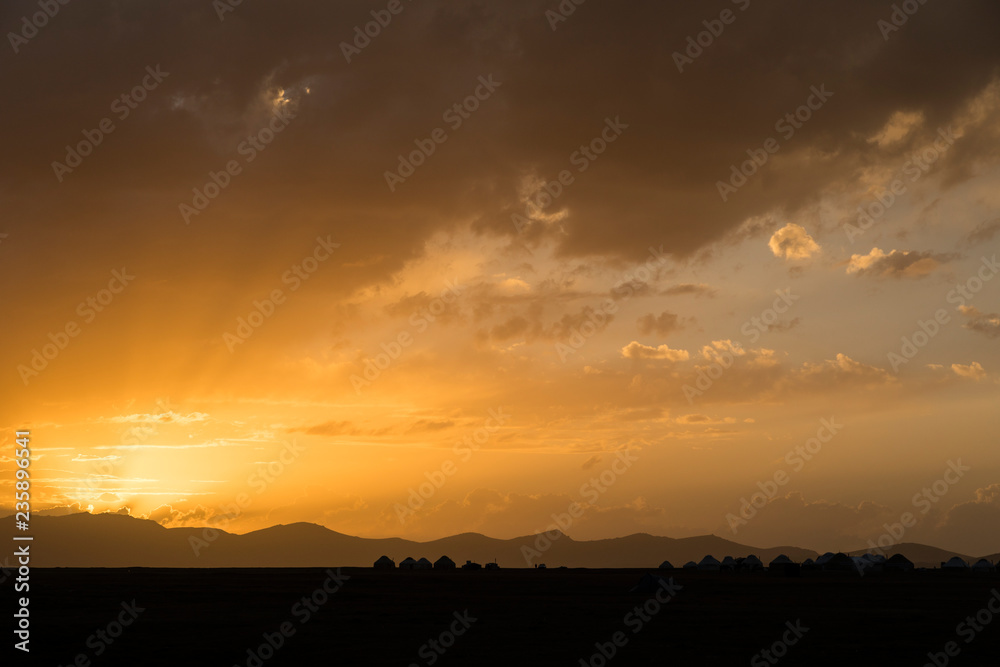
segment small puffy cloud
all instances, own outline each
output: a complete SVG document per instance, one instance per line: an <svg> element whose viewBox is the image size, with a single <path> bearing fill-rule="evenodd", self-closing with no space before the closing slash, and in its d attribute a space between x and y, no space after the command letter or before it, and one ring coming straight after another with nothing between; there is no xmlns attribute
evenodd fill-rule
<svg viewBox="0 0 1000 667"><path fill-rule="evenodd" d="M879 277L910 278L921 278L927 276L935 270L943 263L952 259L952 255L936 254L924 251L899 251L894 249L887 254L876 246L868 255L852 255L847 267L847 273L855 273L859 275L869 275Z"/></svg>
<svg viewBox="0 0 1000 667"><path fill-rule="evenodd" d="M868 143L876 144L880 148L888 147L904 139L923 124L924 116L922 112L909 112L897 111L890 118L884 127L877 133L868 139Z"/></svg>
<svg viewBox="0 0 1000 667"><path fill-rule="evenodd" d="M853 386L874 387L893 383L897 380L887 370L859 362L842 353L837 353L835 360L826 360L822 363L807 363L803 365L801 372L800 379L806 381L812 380L827 384L835 384L842 387Z"/></svg>
<svg viewBox="0 0 1000 667"><path fill-rule="evenodd" d="M647 346L635 341L622 348L622 353L625 358L640 360L641 359L649 359L664 360L673 362L689 360L690 354L685 350L678 350L670 349L668 345L664 344L656 347Z"/></svg>
<svg viewBox="0 0 1000 667"><path fill-rule="evenodd" d="M712 341L711 345L702 346L701 356L708 361L717 362L724 359L725 352L733 356L744 356L746 352L740 343L725 338L725 340L720 340Z"/></svg>
<svg viewBox="0 0 1000 667"><path fill-rule="evenodd" d="M639 331L643 335L657 334L661 336L666 336L673 332L683 328L678 315L668 312L664 312L657 316L651 313L639 318L637 322Z"/></svg>
<svg viewBox="0 0 1000 667"><path fill-rule="evenodd" d="M976 308L972 306L960 306L959 311L968 318L963 327L970 330L983 334L991 338L1000 338L1000 314L996 313L990 314L984 314Z"/></svg>
<svg viewBox="0 0 1000 667"><path fill-rule="evenodd" d="M978 381L983 379L987 376L985 371L979 362L973 362L969 365L953 364L951 366L952 371L957 375L964 378L972 379Z"/></svg>
<svg viewBox="0 0 1000 667"><path fill-rule="evenodd" d="M809 235L804 228L797 224L789 223L771 236L768 245L775 256L787 259L808 259L820 251L820 246Z"/></svg>

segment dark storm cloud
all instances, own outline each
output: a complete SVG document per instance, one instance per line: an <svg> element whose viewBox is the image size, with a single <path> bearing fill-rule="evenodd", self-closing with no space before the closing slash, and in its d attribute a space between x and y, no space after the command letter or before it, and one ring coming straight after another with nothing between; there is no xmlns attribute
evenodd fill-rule
<svg viewBox="0 0 1000 667"><path fill-rule="evenodd" d="M348 64L340 46L382 6L365 3L242 3L220 21L211 2L202 0L170 3L70 3L15 54L8 49L0 77L9 96L5 109L2 204L9 214L11 239L56 258L87 256L69 272L103 271L112 256L149 254L150 273L207 274L209 280L257 272L273 257L320 232L336 232L349 273L323 281L344 291L377 280L420 252L428 233L468 220L495 234L516 235L510 215L524 210L521 187L526 175L553 182L566 170L574 176L544 213L570 212L557 226L562 253L642 257L653 242L681 255L692 254L751 216L779 206L795 210L828 183L849 179L875 148L866 141L899 108L924 112L930 133L991 81L1000 58L994 27L1000 22L1000 6L987 0L926 4L903 28L884 39L875 23L891 13L889 3L751 2L745 11L730 3L587 3L553 31L544 15L556 2L409 2ZM723 204L714 184L774 132L775 121L807 101L811 87L823 85L835 95L782 148L781 156L814 148L835 157L804 169L773 162ZM284 89L297 105L288 125L186 229L177 208L238 155L240 142L269 122L262 100L268 89ZM724 8L736 9L736 21L680 74L672 56ZM59 184L51 166L107 116L116 128ZM448 137L422 165L391 193L384 174L439 127ZM146 66L158 66L170 75L123 120L110 111L112 102L142 82ZM498 85L459 128L444 120L446 111L478 90L484 76ZM578 172L580 148L602 136L610 118L628 126L584 172ZM0 8L0 25L12 32L37 5L19 0ZM996 150L990 142L964 141L950 159Z"/></svg>

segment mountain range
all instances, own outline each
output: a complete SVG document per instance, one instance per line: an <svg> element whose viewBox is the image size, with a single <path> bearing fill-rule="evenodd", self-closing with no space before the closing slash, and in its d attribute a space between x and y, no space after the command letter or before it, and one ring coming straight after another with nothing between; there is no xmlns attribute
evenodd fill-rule
<svg viewBox="0 0 1000 667"><path fill-rule="evenodd" d="M470 532L427 542L417 542L400 538L371 539L345 535L311 523L279 525L240 535L215 529L197 528L167 528L153 521L117 514L80 513L61 516L32 516L29 534L33 536L31 565L35 567L369 567L383 554L398 562L408 557L436 560L445 554L461 565L467 560L483 563L496 561L502 568L522 568L545 562L547 567L624 568L656 567L668 559L676 568L710 554L718 558L757 555L765 564L781 553L798 562L818 555L815 551L789 546L755 548L712 535L676 539L640 533L621 538L579 541L559 532L548 534L548 538L533 535L504 540ZM919 567L934 567L956 555L969 562L977 560L968 556L920 544L898 544L889 551L903 554ZM2 520L14 535L14 516ZM1000 559L1000 553L985 557L994 562Z"/></svg>

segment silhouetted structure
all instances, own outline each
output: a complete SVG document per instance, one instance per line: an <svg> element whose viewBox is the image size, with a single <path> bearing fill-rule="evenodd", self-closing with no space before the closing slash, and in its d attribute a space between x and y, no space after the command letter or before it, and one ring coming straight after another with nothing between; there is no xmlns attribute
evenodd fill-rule
<svg viewBox="0 0 1000 667"><path fill-rule="evenodd" d="M903 555L898 553L887 559L883 570L890 572L912 572L915 568L914 564L907 558Z"/></svg>
<svg viewBox="0 0 1000 667"><path fill-rule="evenodd" d="M399 569L404 570L412 570L417 569L417 561L411 557L406 557L399 565Z"/></svg>
<svg viewBox="0 0 1000 667"><path fill-rule="evenodd" d="M698 564L698 571L719 571L721 563L711 555L706 555Z"/></svg>
<svg viewBox="0 0 1000 667"><path fill-rule="evenodd" d="M673 565L667 560L660 564L659 569L674 569Z"/></svg>
<svg viewBox="0 0 1000 667"><path fill-rule="evenodd" d="M969 570L969 565L959 557L955 556L946 562L941 564L941 568L945 570L956 571L965 571Z"/></svg>
<svg viewBox="0 0 1000 667"><path fill-rule="evenodd" d="M382 570L387 569L395 569L395 562L387 556L384 555L378 559L373 565L374 568Z"/></svg>
<svg viewBox="0 0 1000 667"><path fill-rule="evenodd" d="M979 573L987 573L994 572L996 569L994 565L989 561L983 558L972 565L972 571Z"/></svg>
<svg viewBox="0 0 1000 667"><path fill-rule="evenodd" d="M446 555L444 555L436 561L433 565L434 570L456 570L456 563Z"/></svg>
<svg viewBox="0 0 1000 667"><path fill-rule="evenodd" d="M429 570L433 568L432 563L427 559L422 557L415 563L414 569L423 570Z"/></svg>
<svg viewBox="0 0 1000 667"><path fill-rule="evenodd" d="M467 560L466 564L463 565L461 569L466 570L478 570L483 569L481 565L470 560Z"/></svg>
<svg viewBox="0 0 1000 667"><path fill-rule="evenodd" d="M783 553L772 560L768 566L768 573L781 576L798 576L801 570L800 565L794 562Z"/></svg>

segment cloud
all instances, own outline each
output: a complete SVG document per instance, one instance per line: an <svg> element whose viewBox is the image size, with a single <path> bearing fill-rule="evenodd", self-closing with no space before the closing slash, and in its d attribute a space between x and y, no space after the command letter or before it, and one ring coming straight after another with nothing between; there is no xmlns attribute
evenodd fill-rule
<svg viewBox="0 0 1000 667"><path fill-rule="evenodd" d="M144 518L154 521L166 527L201 526L209 525L209 521L216 515L215 510L199 505L187 510L176 508L166 503L149 512Z"/></svg>
<svg viewBox="0 0 1000 667"><path fill-rule="evenodd" d="M161 413L141 413L117 416L106 420L115 423L166 424L185 424L208 421L209 417L208 413L194 412L184 415L178 413L171 410Z"/></svg>
<svg viewBox="0 0 1000 667"><path fill-rule="evenodd" d="M987 242L993 239L1000 231L1000 217L982 222L974 231L969 234L968 241L972 244L979 244Z"/></svg>
<svg viewBox="0 0 1000 667"><path fill-rule="evenodd" d="M691 295L699 297L713 297L717 294L717 290L706 284L702 283L697 284L691 283L682 283L663 290L662 294L666 296L672 296Z"/></svg>
<svg viewBox="0 0 1000 667"><path fill-rule="evenodd" d="M1000 551L1000 484L993 484L976 490L973 498L966 502L956 504L946 511L938 527L940 538L943 543L955 545L955 549L964 551L970 555L980 557L994 554Z"/></svg>
<svg viewBox="0 0 1000 667"><path fill-rule="evenodd" d="M927 276L935 270L943 263L954 259L954 255L936 254L930 252L904 251L893 250L887 254L880 249L876 247L867 255L852 254L846 272L879 277L908 278L921 278Z"/></svg>
<svg viewBox="0 0 1000 667"><path fill-rule="evenodd" d="M665 344L655 347L646 346L636 341L634 341L622 348L622 354L625 358L638 360L643 359L647 359L664 360L673 362L689 360L690 354L685 350L677 350L671 349Z"/></svg>
<svg viewBox="0 0 1000 667"><path fill-rule="evenodd" d="M972 331L978 332L991 338L1000 338L1000 314L996 313L985 315L973 306L959 306L959 311L968 318L963 327Z"/></svg>
<svg viewBox="0 0 1000 667"><path fill-rule="evenodd" d="M877 133L868 139L868 143L874 143L880 148L886 148L903 140L924 123L925 118L923 113L919 111L910 112L896 111L889 119L885 126Z"/></svg>
<svg viewBox="0 0 1000 667"><path fill-rule="evenodd" d="M979 381L986 377L986 373L985 371L979 362L972 362L970 365L952 364L951 368L954 373L960 377L966 378Z"/></svg>
<svg viewBox="0 0 1000 667"><path fill-rule="evenodd" d="M804 228L796 224L790 223L774 233L771 237L768 244L774 255L785 259L807 259L820 252L820 246L809 235Z"/></svg>
<svg viewBox="0 0 1000 667"><path fill-rule="evenodd" d="M666 336L673 332L683 328L678 315L665 311L658 316L652 314L648 314L638 319L637 323L640 334L647 335L656 334L662 336Z"/></svg>
<svg viewBox="0 0 1000 667"><path fill-rule="evenodd" d="M784 496L776 497L758 510L754 516L742 524L734 520L735 535L728 524L719 528L718 534L741 543L767 545L793 545L821 552L863 548L865 537L882 533L881 524L899 516L889 507L868 501L852 505L824 500L806 501L801 492L791 492ZM734 499L729 510L735 517L740 503L739 499Z"/></svg>
<svg viewBox="0 0 1000 667"><path fill-rule="evenodd" d="M307 435L314 435L327 436L356 434L358 431L351 422L345 421L329 421L311 426L290 429L290 432L303 432Z"/></svg>

